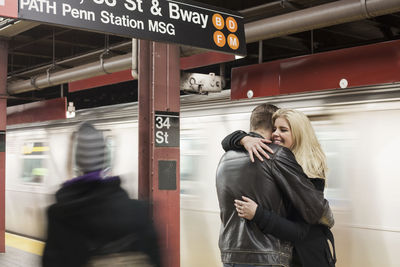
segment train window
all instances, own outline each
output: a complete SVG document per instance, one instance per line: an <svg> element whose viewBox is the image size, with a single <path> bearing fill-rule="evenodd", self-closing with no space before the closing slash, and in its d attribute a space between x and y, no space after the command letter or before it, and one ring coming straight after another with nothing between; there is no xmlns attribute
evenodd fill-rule
<svg viewBox="0 0 400 267"><path fill-rule="evenodd" d="M327 180L327 187L331 189L339 189L342 187L341 182L343 176L344 178L344 170L336 166L341 166L342 162L343 151L341 150L342 146L340 140L330 140L322 140L321 142L327 158L328 171Z"/></svg>
<svg viewBox="0 0 400 267"><path fill-rule="evenodd" d="M354 150L354 141L356 137L353 133L344 128L341 124L333 122L333 117L329 120L317 122L313 121L313 126L316 132L318 139L327 158L328 170L327 181L326 196L330 199L343 199L345 195L346 190L345 186L348 175L351 171L351 164L348 163L352 161L348 152Z"/></svg>
<svg viewBox="0 0 400 267"><path fill-rule="evenodd" d="M113 164L114 158L115 144L115 140L112 135L111 137L110 135L105 137L106 147L106 167L107 165L110 169L111 172Z"/></svg>
<svg viewBox="0 0 400 267"><path fill-rule="evenodd" d="M49 146L44 142L26 142L24 144L22 153L23 163L22 181L28 183L35 183L39 184L44 182L44 180L47 174L46 161L48 156L47 154L49 150Z"/></svg>
<svg viewBox="0 0 400 267"><path fill-rule="evenodd" d="M201 174L202 162L204 159L204 152L201 151L204 146L204 140L201 138L192 136L193 132L192 134L182 134L180 141L180 149L181 153L180 160L180 184L181 194L189 196L194 196L199 189L201 179L199 179L199 175Z"/></svg>
<svg viewBox="0 0 400 267"><path fill-rule="evenodd" d="M181 157L180 162L181 167L180 170L181 180L188 181L195 181L196 179L195 175L196 167L196 155L184 155L184 153Z"/></svg>

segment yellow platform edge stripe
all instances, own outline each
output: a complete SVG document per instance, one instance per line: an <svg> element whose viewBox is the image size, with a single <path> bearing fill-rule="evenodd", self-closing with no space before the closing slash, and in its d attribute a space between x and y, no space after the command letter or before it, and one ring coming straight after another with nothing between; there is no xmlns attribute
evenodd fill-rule
<svg viewBox="0 0 400 267"><path fill-rule="evenodd" d="M6 246L12 247L29 253L34 254L41 256L43 255L43 254L45 243L40 241L34 240L24 237L8 233L5 233L5 240Z"/></svg>

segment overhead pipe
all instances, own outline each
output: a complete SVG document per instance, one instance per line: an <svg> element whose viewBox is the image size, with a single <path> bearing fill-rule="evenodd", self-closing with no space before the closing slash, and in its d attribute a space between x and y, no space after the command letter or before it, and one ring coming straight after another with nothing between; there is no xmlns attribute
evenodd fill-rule
<svg viewBox="0 0 400 267"><path fill-rule="evenodd" d="M132 76L135 80L138 79L138 43L137 39L132 39L132 46L131 63L131 74Z"/></svg>
<svg viewBox="0 0 400 267"><path fill-rule="evenodd" d="M53 73L48 72L39 76L31 78L30 80L16 81L8 84L7 91L10 95L36 90L48 87L89 78L97 76L116 72L132 68L132 75L134 79L137 79L137 43L136 39L132 39L132 53L115 57L108 59L103 59L101 55L99 61L60 71ZM135 58L131 56L135 54Z"/></svg>
<svg viewBox="0 0 400 267"><path fill-rule="evenodd" d="M58 61L57 60L54 64L50 64L39 67L29 70L21 72L18 72L18 74L9 73L9 74L8 78L21 76L22 77L28 77L32 75L32 73L36 73L41 71L45 71L50 68L55 64L56 66L60 66L67 65L71 63L79 60L80 61L97 56L104 52L104 49L101 49L94 51L84 54ZM126 42L111 46L109 48L110 51L117 50L123 48L127 46L132 46L132 41L128 41L130 42Z"/></svg>
<svg viewBox="0 0 400 267"><path fill-rule="evenodd" d="M249 43L272 38L291 34L330 26L364 19L397 12L400 11L400 0L342 0L313 7L268 18L245 24L245 30L246 42Z"/></svg>
<svg viewBox="0 0 400 267"><path fill-rule="evenodd" d="M238 11L244 16L245 19L253 18L265 15L265 12L269 12L272 9L280 9L284 7L286 7L289 2L289 0L275 0L277 1L267 3L253 7Z"/></svg>

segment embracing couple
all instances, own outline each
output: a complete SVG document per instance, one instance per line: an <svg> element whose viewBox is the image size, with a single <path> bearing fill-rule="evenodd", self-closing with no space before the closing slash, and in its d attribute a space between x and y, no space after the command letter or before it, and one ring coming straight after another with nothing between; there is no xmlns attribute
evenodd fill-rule
<svg viewBox="0 0 400 267"><path fill-rule="evenodd" d="M261 104L252 111L250 122L250 132L236 131L226 137L222 142L223 147L226 152L221 159L217 169L216 182L220 210L221 224L219 246L224 267L247 267L264 266L305 267L335 267L336 257L334 251L333 236L330 229L333 225L333 216L328 203L323 194L327 169L326 159L309 120L303 113L295 110L281 109L269 104ZM259 157L254 161L254 156Z"/></svg>

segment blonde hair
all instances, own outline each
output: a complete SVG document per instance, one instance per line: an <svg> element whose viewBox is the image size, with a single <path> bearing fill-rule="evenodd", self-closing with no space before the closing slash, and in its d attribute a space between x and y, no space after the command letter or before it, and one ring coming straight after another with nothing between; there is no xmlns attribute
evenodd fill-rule
<svg viewBox="0 0 400 267"><path fill-rule="evenodd" d="M303 169L304 173L310 178L326 178L327 168L326 157L317 138L310 121L306 115L299 111L287 109L280 109L274 113L273 120L274 124L277 118L283 118L287 120L291 131L293 142L292 146L290 148L295 156L297 161Z"/></svg>

